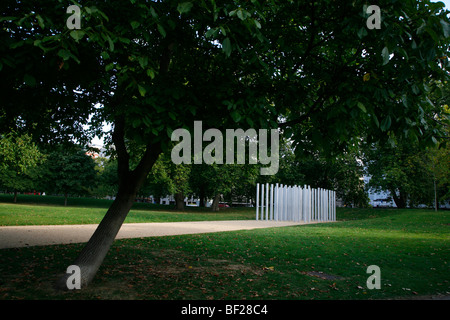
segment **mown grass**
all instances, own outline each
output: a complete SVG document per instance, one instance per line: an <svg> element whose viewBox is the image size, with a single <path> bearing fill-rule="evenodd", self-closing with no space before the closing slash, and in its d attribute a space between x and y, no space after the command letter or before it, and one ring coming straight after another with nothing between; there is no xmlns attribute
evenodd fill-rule
<svg viewBox="0 0 450 320"><path fill-rule="evenodd" d="M4 195L0 195L0 226L23 225L49 225L72 224L98 224L105 214L112 202L112 200L86 198L70 198L68 202L69 206L64 206L64 199L60 197L43 196L21 195L18 203L12 204L12 196ZM186 207L184 211L177 211L171 206L135 202L124 223L164 222L187 221L224 220L254 219L254 209L248 208L221 208L219 212L212 212L210 208L202 208Z"/></svg>
<svg viewBox="0 0 450 320"><path fill-rule="evenodd" d="M119 240L115 241L96 277L88 288L69 292L58 292L53 290L52 285L60 273L65 271L82 248L83 244L60 245L0 250L0 300L30 299L149 299L162 300L183 299L206 300L229 299L325 299L410 299L427 295L450 294L449 260L450 256L450 212L426 210L339 209L337 213L339 222L290 227L191 235ZM366 283L370 274L366 274L368 265L378 265L381 270L381 289L368 290Z"/></svg>

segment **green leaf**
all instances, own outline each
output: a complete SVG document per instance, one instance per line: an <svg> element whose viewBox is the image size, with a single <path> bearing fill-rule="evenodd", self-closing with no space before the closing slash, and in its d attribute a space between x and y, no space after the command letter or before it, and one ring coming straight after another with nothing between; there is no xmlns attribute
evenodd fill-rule
<svg viewBox="0 0 450 320"><path fill-rule="evenodd" d="M74 30L70 32L70 36L78 42L78 41L82 39L85 34L86 33L82 30Z"/></svg>
<svg viewBox="0 0 450 320"><path fill-rule="evenodd" d="M243 10L238 10L237 13L238 18L241 20L245 20L246 16L244 15Z"/></svg>
<svg viewBox="0 0 450 320"><path fill-rule="evenodd" d="M239 112L236 110L235 110L231 112L231 116L235 122L239 122L241 120L241 116Z"/></svg>
<svg viewBox="0 0 450 320"><path fill-rule="evenodd" d="M229 12L229 16L231 17L235 15L236 15L237 10L233 10Z"/></svg>
<svg viewBox="0 0 450 320"><path fill-rule="evenodd" d="M69 50L65 49L60 49L57 54L59 56L62 58L63 58L64 61L69 60L69 58L75 59L74 60L78 63L80 63L79 59L70 52Z"/></svg>
<svg viewBox="0 0 450 320"><path fill-rule="evenodd" d="M357 34L360 39L361 39L368 34L366 27L362 27L358 30Z"/></svg>
<svg viewBox="0 0 450 320"><path fill-rule="evenodd" d="M158 30L163 37L164 39L166 36L166 32L162 25L158 24L157 25Z"/></svg>
<svg viewBox="0 0 450 320"><path fill-rule="evenodd" d="M367 109L365 107L363 103L359 102L358 101L357 105L359 109L365 113L367 113Z"/></svg>
<svg viewBox="0 0 450 320"><path fill-rule="evenodd" d="M155 73L153 69L149 68L146 72L148 76L152 79L156 78L155 77Z"/></svg>
<svg viewBox="0 0 450 320"><path fill-rule="evenodd" d="M130 21L130 24L133 30L134 29L135 29L139 27L140 26L140 22L136 21L132 21L131 23Z"/></svg>
<svg viewBox="0 0 450 320"><path fill-rule="evenodd" d="M150 127L151 125L151 121L148 117L147 115L142 118L142 119L145 125L145 126Z"/></svg>
<svg viewBox="0 0 450 320"><path fill-rule="evenodd" d="M110 56L108 52L104 51L101 53L102 58L105 59L105 60L110 58Z"/></svg>
<svg viewBox="0 0 450 320"><path fill-rule="evenodd" d="M148 56L140 56L139 58L138 56L138 61L140 65L143 69L145 69L148 63Z"/></svg>
<svg viewBox="0 0 450 320"><path fill-rule="evenodd" d="M389 63L389 51L387 47L384 47L381 54L382 54L383 61L383 65L387 65L385 64Z"/></svg>
<svg viewBox="0 0 450 320"><path fill-rule="evenodd" d="M228 37L223 41L223 45L222 43L223 50L228 57L230 56L232 51L231 42L229 38Z"/></svg>
<svg viewBox="0 0 450 320"><path fill-rule="evenodd" d="M167 127L166 130L168 137L171 137L172 136L173 130L172 128Z"/></svg>
<svg viewBox="0 0 450 320"><path fill-rule="evenodd" d="M132 122L133 129L134 128L135 128L139 127L141 123L141 119L139 117L138 119L134 119Z"/></svg>
<svg viewBox="0 0 450 320"><path fill-rule="evenodd" d="M7 21L9 21L10 22L18 19L18 17L15 17L7 16L5 17L0 17L0 22Z"/></svg>
<svg viewBox="0 0 450 320"><path fill-rule="evenodd" d="M157 18L158 16L158 15L153 7L150 7L150 12L153 18Z"/></svg>
<svg viewBox="0 0 450 320"><path fill-rule="evenodd" d="M72 55L69 50L64 49L60 49L58 52L58 56L60 56L64 60L68 60Z"/></svg>
<svg viewBox="0 0 450 320"><path fill-rule="evenodd" d="M28 86L33 87L36 85L36 79L32 76L28 74L25 74L24 79L24 81Z"/></svg>
<svg viewBox="0 0 450 320"><path fill-rule="evenodd" d="M391 124L391 117L388 115L381 123L380 128L382 131L386 131L390 128Z"/></svg>
<svg viewBox="0 0 450 320"><path fill-rule="evenodd" d="M372 116L375 124L377 127L378 129L380 126L380 124L378 119L376 115L374 113Z"/></svg>
<svg viewBox="0 0 450 320"><path fill-rule="evenodd" d="M439 43L440 42L439 38L432 28L427 27L425 30L426 30L426 31L432 38L436 43Z"/></svg>
<svg viewBox="0 0 450 320"><path fill-rule="evenodd" d="M144 97L146 93L146 89L142 86L138 84L138 89L141 96Z"/></svg>
<svg viewBox="0 0 450 320"><path fill-rule="evenodd" d="M441 19L440 21L440 25L441 24L445 39L446 37L447 39L450 35L450 24L445 21L446 20Z"/></svg>
<svg viewBox="0 0 450 320"><path fill-rule="evenodd" d="M131 42L132 41L128 38L123 37L119 37L119 41L126 44L130 44Z"/></svg>
<svg viewBox="0 0 450 320"><path fill-rule="evenodd" d="M114 51L114 43L109 35L104 36L103 34L103 38L107 41L108 41L109 45L109 49L111 52Z"/></svg>
<svg viewBox="0 0 450 320"><path fill-rule="evenodd" d="M180 14L187 13L190 11L193 6L192 2L185 2L178 4L178 5L177 9Z"/></svg>
<svg viewBox="0 0 450 320"><path fill-rule="evenodd" d="M189 110L191 114L195 116L196 115L196 111L197 111L195 107L195 106L192 105L188 105L187 108Z"/></svg>
<svg viewBox="0 0 450 320"><path fill-rule="evenodd" d="M39 26L40 26L43 30L45 26L43 18L38 14L37 13L36 17L38 21Z"/></svg>
<svg viewBox="0 0 450 320"><path fill-rule="evenodd" d="M208 30L205 34L206 37L209 38L214 38L214 36L218 33L219 29L217 28L212 28Z"/></svg>
<svg viewBox="0 0 450 320"><path fill-rule="evenodd" d="M13 49L14 49L18 48L22 46L27 42L23 41L20 41L10 44L10 48Z"/></svg>
<svg viewBox="0 0 450 320"><path fill-rule="evenodd" d="M109 63L109 64L105 66L105 70L108 71L112 70L114 67L114 63Z"/></svg>

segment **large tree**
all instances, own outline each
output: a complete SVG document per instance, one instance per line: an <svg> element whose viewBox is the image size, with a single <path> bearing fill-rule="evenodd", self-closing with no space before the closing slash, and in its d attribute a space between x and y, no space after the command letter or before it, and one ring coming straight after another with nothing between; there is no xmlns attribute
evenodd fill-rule
<svg viewBox="0 0 450 320"><path fill-rule="evenodd" d="M190 193L189 182L190 173L191 169L191 165L185 164L176 165L171 161L170 154L165 153L161 154L151 171L148 182L145 189L159 200L162 196L175 195L175 208L179 210L184 210L184 198Z"/></svg>
<svg viewBox="0 0 450 320"><path fill-rule="evenodd" d="M95 163L91 156L87 155L84 149L74 146L71 151L60 147L48 155L46 164L44 165L46 173L43 178L46 191L64 195L64 205L67 206L68 194L81 196L90 194L96 186L97 174L95 170Z"/></svg>
<svg viewBox="0 0 450 320"><path fill-rule="evenodd" d="M82 286L87 285L94 276L130 209L136 195L160 153L167 150L171 132L178 127L193 128L193 120L203 120L203 128L254 128L281 127L303 150L312 146L337 153L362 136L373 140L386 139L397 133L430 140L435 136L427 115L438 112L427 101L429 78L447 78L448 19L440 4L423 1L380 1L381 29L368 30L366 26L367 15L362 1L207 1L147 1L141 0L81 1L81 30L68 30L65 23L67 3L62 1L18 1L6 0L1 2L0 57L1 128L14 126L32 132L43 141L48 142L70 137L85 141L89 138L83 126L93 113L90 134L98 132L103 121L112 123L111 141L117 154L119 183L117 196L101 223L74 263L81 268Z"/></svg>
<svg viewBox="0 0 450 320"><path fill-rule="evenodd" d="M14 192L13 202L17 202L17 193L20 191L31 191L35 186L37 181L42 175L42 174L38 167L45 161L45 155L41 153L36 144L32 141L32 137L26 134L22 135L19 135L15 132L11 132L7 134L0 134L0 184Z"/></svg>
<svg viewBox="0 0 450 320"><path fill-rule="evenodd" d="M425 203L432 199L433 185L429 172L423 164L421 152L425 151L420 149L417 144L413 144L403 141L396 141L395 146L388 145L378 145L367 152L367 158L368 172L371 178L369 184L372 189L376 191L382 190L389 192L395 203L398 208L404 208L410 205Z"/></svg>

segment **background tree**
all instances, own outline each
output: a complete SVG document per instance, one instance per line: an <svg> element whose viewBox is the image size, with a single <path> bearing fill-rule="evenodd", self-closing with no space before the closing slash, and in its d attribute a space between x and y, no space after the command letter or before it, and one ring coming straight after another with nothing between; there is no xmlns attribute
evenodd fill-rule
<svg viewBox="0 0 450 320"><path fill-rule="evenodd" d="M81 196L90 194L96 185L97 174L95 170L95 161L89 156L88 156L84 150L77 148L74 150L68 150L62 147L49 154L47 162L47 169L48 175L44 178L46 181L46 190L52 193L60 194L64 194L64 205L67 205L68 194Z"/></svg>
<svg viewBox="0 0 450 320"><path fill-rule="evenodd" d="M362 161L362 156L358 146L354 146L347 152L337 155L333 159L317 151L306 155L295 151L291 142L287 141L283 141L280 151L280 168L278 173L268 181L259 180L264 183L280 183L286 185L309 185L314 188L322 188L336 191L338 199L342 200L344 204L353 206L364 207L368 205L368 196L364 184L363 177L365 173Z"/></svg>
<svg viewBox="0 0 450 320"><path fill-rule="evenodd" d="M424 153L421 158L423 159L423 165L429 173L429 179L432 179L433 187L433 193L432 197L433 201L427 200L425 204L432 202L436 211L440 204L450 201L450 145L446 144L445 146L429 147Z"/></svg>
<svg viewBox="0 0 450 320"><path fill-rule="evenodd" d="M175 199L175 208L179 210L184 210L184 199L190 192L189 180L191 169L191 165L185 164L176 165L171 162L170 153L168 154L162 153L152 168L148 181L144 186L144 190L146 190L147 194L151 194L158 199L168 196L174 195Z"/></svg>
<svg viewBox="0 0 450 320"><path fill-rule="evenodd" d="M97 172L97 180L96 187L94 191L94 195L101 197L109 196L113 197L116 196L118 189L117 163L115 159L100 157L94 160L96 164L97 164L95 168Z"/></svg>
<svg viewBox="0 0 450 320"><path fill-rule="evenodd" d="M224 200L231 205L233 201L248 201L255 197L255 186L260 170L261 164L249 164L248 142L248 138L244 137L245 157L244 164L192 164L189 182L193 195L200 199L200 206L205 206L206 199L212 199L212 203L211 207L213 211L219 211L219 204L220 200ZM235 161L237 158L237 146L234 150Z"/></svg>
<svg viewBox="0 0 450 320"><path fill-rule="evenodd" d="M37 180L41 177L39 167L45 160L45 156L41 153L36 145L32 140L31 136L26 134L20 135L14 132L11 132L7 134L0 134L0 183L8 189L14 192L14 203L17 203L17 193L20 191L29 191L33 189Z"/></svg>
<svg viewBox="0 0 450 320"><path fill-rule="evenodd" d="M228 194L224 194L224 199L231 205L234 200L238 202L250 202L255 203L255 192L256 182L259 176L260 172L261 165L243 164L239 165L229 165L227 169L232 170L232 173L230 181L231 189Z"/></svg>
<svg viewBox="0 0 450 320"><path fill-rule="evenodd" d="M381 190L389 192L397 207L402 208L409 206L413 207L420 204L431 205L433 202L436 209L439 201L449 200L448 185L449 159L448 145L449 135L449 123L450 115L448 106L450 101L450 89L447 83L436 82L436 86L429 96L431 104L437 107L441 111L424 115L435 125L436 134L433 138L435 144L424 144L420 141L408 135L406 131L404 135L392 139L387 143L379 143L366 146L365 159L371 179L369 185L374 190Z"/></svg>
<svg viewBox="0 0 450 320"><path fill-rule="evenodd" d="M424 164L422 159L424 150L417 145L404 141L398 141L394 146L388 145L378 146L374 148L369 152L368 171L370 178L369 186L376 191L380 190L389 192L395 203L398 208L404 208L408 206L414 206L418 204L429 203L433 196L433 182L429 172Z"/></svg>
<svg viewBox="0 0 450 320"><path fill-rule="evenodd" d="M143 188L143 189L148 191L148 193L154 196L156 203L160 204L160 199L167 196L171 194L170 186L172 182L167 169L163 160L162 162L162 157L160 156L153 166L148 178Z"/></svg>
<svg viewBox="0 0 450 320"><path fill-rule="evenodd" d="M212 173L214 173L211 169L210 165L203 163L202 164L192 165L191 172L189 179L189 182L192 193L195 197L199 198L199 207L206 207L206 203L208 199L212 197L212 180L210 180Z"/></svg>
<svg viewBox="0 0 450 320"><path fill-rule="evenodd" d="M360 152L354 151L339 156L335 161L331 163L331 169L332 173L331 178L333 182L333 189L336 190L338 199L342 200L344 205L359 207L368 207L369 203L368 189L365 184L364 177L366 173Z"/></svg>

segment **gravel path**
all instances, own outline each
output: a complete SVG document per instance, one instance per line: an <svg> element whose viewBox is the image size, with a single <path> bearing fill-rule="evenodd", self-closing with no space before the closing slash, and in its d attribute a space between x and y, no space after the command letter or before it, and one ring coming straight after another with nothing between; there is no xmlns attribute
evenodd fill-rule
<svg viewBox="0 0 450 320"><path fill-rule="evenodd" d="M174 235L204 233L253 229L262 228L291 226L305 224L301 222L256 221L252 220L234 220L230 221L210 221L188 222L148 223L131 223L123 224L116 238L116 239L148 237ZM0 249L7 248L60 244L79 243L87 242L97 227L96 223L86 225L56 225L34 226L10 226L0 227Z"/></svg>

